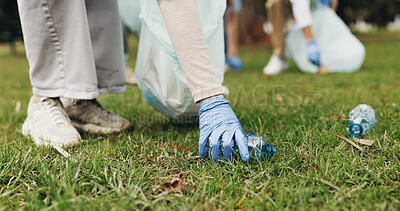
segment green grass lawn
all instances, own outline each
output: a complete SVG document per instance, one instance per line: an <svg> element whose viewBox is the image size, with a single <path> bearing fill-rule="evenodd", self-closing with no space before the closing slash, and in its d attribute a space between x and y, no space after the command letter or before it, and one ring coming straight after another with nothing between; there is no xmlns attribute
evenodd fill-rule
<svg viewBox="0 0 400 211"><path fill-rule="evenodd" d="M247 163L237 160L216 165L210 160L203 161L199 159L197 148L199 134L197 125L187 125L174 123L146 104L138 87L129 86L126 93L117 95L102 95L99 99L104 106L131 120L134 127L132 131L105 136L82 134L84 141L82 145L67 150L78 162L68 160L53 149L36 147L30 139L22 136L20 132L31 93L27 62L21 44L17 55L10 56L6 45L0 48L0 210L23 208L27 210L48 208L53 209L174 209L235 209L268 210L280 209L395 210L400 210L400 134L399 125L400 103L400 39L392 36L388 39L382 39L382 34L371 34L364 43L367 51L365 63L359 72L348 74L313 75L301 73L292 63L290 71L268 79L262 78L262 70L272 52L265 46L246 46L241 48L240 53L246 68L241 72L227 72L224 83L231 90L228 99L246 131L253 131L275 145L277 150L276 156L263 162L253 160ZM363 153L335 137L337 131L349 137L345 129L346 117L351 109L361 103L368 103L377 110L378 120L375 129L364 138L377 141L371 147L363 146ZM168 192L163 190L163 184L179 176L185 192ZM137 41L131 36L132 43L130 64L134 65L134 57Z"/></svg>

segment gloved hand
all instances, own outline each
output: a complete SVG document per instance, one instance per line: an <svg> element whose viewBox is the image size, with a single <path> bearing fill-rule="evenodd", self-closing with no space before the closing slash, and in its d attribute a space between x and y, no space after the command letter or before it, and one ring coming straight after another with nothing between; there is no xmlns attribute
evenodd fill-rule
<svg viewBox="0 0 400 211"><path fill-rule="evenodd" d="M222 97L214 97L209 99L204 100L201 104L199 112L199 126L200 130L199 149L200 154L203 159L207 159L207 143L210 139L210 149L212 158L215 162L220 158L221 150L221 143L224 157L224 159L230 160L234 152L235 141L239 151L240 155L243 161L248 161L250 158L247 139L241 125L226 99Z"/></svg>
<svg viewBox="0 0 400 211"><path fill-rule="evenodd" d="M242 1L240 0L234 0L233 2L233 6L232 11L233 13L237 13L240 12L240 11L242 7Z"/></svg>
<svg viewBox="0 0 400 211"><path fill-rule="evenodd" d="M330 6L331 2L331 0L320 0L321 4L324 6Z"/></svg>
<svg viewBox="0 0 400 211"><path fill-rule="evenodd" d="M307 57L310 62L315 65L319 67L320 67L320 51L318 46L314 39L309 41L307 41Z"/></svg>

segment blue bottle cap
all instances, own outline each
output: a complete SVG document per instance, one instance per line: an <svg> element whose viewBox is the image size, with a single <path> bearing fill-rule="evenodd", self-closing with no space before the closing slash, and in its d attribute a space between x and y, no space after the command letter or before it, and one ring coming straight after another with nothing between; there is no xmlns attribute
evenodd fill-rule
<svg viewBox="0 0 400 211"><path fill-rule="evenodd" d="M349 129L350 132L353 137L357 137L361 136L363 132L363 128L362 127L360 124L352 124Z"/></svg>

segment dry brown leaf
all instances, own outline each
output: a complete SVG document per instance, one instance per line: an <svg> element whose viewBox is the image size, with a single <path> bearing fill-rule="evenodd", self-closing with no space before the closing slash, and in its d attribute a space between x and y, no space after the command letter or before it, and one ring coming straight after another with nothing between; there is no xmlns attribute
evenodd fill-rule
<svg viewBox="0 0 400 211"><path fill-rule="evenodd" d="M338 114L336 114L331 116L330 121L333 121L338 120L339 121L347 119L346 115L342 113Z"/></svg>
<svg viewBox="0 0 400 211"><path fill-rule="evenodd" d="M182 182L182 181L184 178L182 173L181 173L178 175L170 181L166 182L165 181L162 185L163 190L169 192L176 192L181 193L185 191L185 188Z"/></svg>

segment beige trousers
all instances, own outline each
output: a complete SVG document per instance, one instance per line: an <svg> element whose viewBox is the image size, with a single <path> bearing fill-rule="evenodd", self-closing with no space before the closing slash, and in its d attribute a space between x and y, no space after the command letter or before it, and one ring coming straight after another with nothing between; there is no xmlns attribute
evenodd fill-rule
<svg viewBox="0 0 400 211"><path fill-rule="evenodd" d="M273 27L273 31L270 36L271 36L271 41L273 52L273 54L282 57L284 56L285 42L286 32L284 29L287 22L292 16L291 9L291 4L289 0L267 0L266 4L268 20L270 21ZM332 0L331 7L332 9L336 10L338 2L338 0Z"/></svg>
<svg viewBox="0 0 400 211"><path fill-rule="evenodd" d="M47 97L63 97L77 99L92 99L98 96L99 92L108 93L117 93L125 91L124 60L121 23L118 12L117 0L18 0L18 4L24 37L26 52L30 68L29 72L34 94Z"/></svg>

